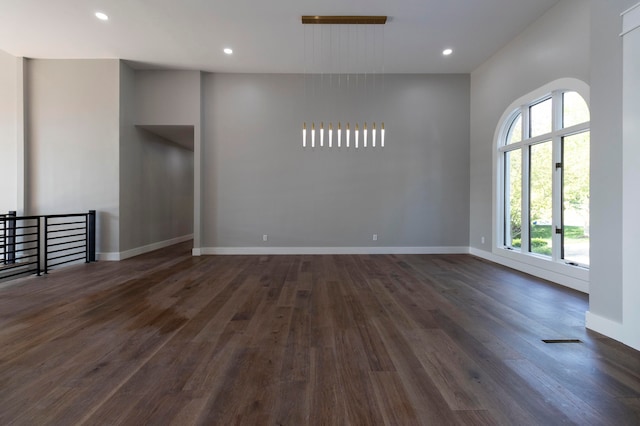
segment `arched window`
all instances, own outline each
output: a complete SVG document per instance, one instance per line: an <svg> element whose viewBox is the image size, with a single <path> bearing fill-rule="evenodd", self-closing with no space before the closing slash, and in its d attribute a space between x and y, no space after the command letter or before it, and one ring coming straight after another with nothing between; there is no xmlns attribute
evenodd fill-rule
<svg viewBox="0 0 640 426"><path fill-rule="evenodd" d="M589 267L589 197L590 113L586 98L575 89L561 86L562 80L527 97L522 98L505 112L497 130L497 207L496 247L525 255L576 266Z"/></svg>

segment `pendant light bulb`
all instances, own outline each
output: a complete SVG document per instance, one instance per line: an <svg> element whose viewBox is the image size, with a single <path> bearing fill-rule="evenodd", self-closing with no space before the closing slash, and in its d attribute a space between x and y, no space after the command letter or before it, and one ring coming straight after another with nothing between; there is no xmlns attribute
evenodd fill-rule
<svg viewBox="0 0 640 426"><path fill-rule="evenodd" d="M306 148L306 131L307 133L306 125L306 121L303 125L302 136L303 148Z"/></svg>
<svg viewBox="0 0 640 426"><path fill-rule="evenodd" d="M324 147L324 127L323 122L321 122L320 133L320 147Z"/></svg>
<svg viewBox="0 0 640 426"><path fill-rule="evenodd" d="M372 147L376 148L376 128L375 121L372 126Z"/></svg>
<svg viewBox="0 0 640 426"><path fill-rule="evenodd" d="M363 128L363 147L366 148L367 146L367 126L365 121Z"/></svg>
<svg viewBox="0 0 640 426"><path fill-rule="evenodd" d="M332 123L330 123L329 126L329 148L331 148L332 147L333 131Z"/></svg>
<svg viewBox="0 0 640 426"><path fill-rule="evenodd" d="M338 148L342 147L341 146L341 124L339 121L338 126L337 132L338 140Z"/></svg>
<svg viewBox="0 0 640 426"><path fill-rule="evenodd" d="M384 122L382 122L381 125L381 147L384 148L385 144L385 133Z"/></svg>
<svg viewBox="0 0 640 426"><path fill-rule="evenodd" d="M356 122L355 133L355 148L357 149L359 146L359 128L357 123Z"/></svg>
<svg viewBox="0 0 640 426"><path fill-rule="evenodd" d="M311 147L314 148L315 148L315 125L312 121L311 138Z"/></svg>
<svg viewBox="0 0 640 426"><path fill-rule="evenodd" d="M350 130L349 123L347 123L346 128L346 147L349 148L350 146Z"/></svg>

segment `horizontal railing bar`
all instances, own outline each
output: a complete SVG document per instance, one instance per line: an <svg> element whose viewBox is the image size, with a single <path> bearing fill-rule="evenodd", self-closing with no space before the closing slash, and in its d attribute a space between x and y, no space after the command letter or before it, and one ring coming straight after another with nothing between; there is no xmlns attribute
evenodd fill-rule
<svg viewBox="0 0 640 426"><path fill-rule="evenodd" d="M76 262L84 260L84 257L80 257L76 259L65 260L64 262L53 263L55 264L53 264L48 266L49 269L54 268L57 266L63 265L66 263Z"/></svg>
<svg viewBox="0 0 640 426"><path fill-rule="evenodd" d="M24 274L35 273L33 272L38 273L39 269L37 268L35 269L30 269L23 271L18 272L11 274L7 274L7 275L0 273L0 279L3 279ZM14 268L9 268L5 270L10 270ZM34 264L38 262L34 262L33 264Z"/></svg>
<svg viewBox="0 0 640 426"><path fill-rule="evenodd" d="M3 270L13 269L21 267L27 266L38 263L36 259L32 261L16 263L11 263L3 266Z"/></svg>
<svg viewBox="0 0 640 426"><path fill-rule="evenodd" d="M11 254L16 254L21 252L25 252L34 250L38 250L38 246L34 246L36 247L28 247L20 249L6 250L5 249L4 253ZM34 242L36 241L31 241Z"/></svg>
<svg viewBox="0 0 640 426"><path fill-rule="evenodd" d="M76 261L85 260L85 258L83 257L79 257L79 258L57 263L55 264L48 265L49 269L50 268L64 264L69 263Z"/></svg>
<svg viewBox="0 0 640 426"><path fill-rule="evenodd" d="M37 246L25 248L21 250L7 250L6 253L10 253L16 255L19 253L24 253L24 255L31 255L30 251L31 252L39 252L40 247L36 245Z"/></svg>
<svg viewBox="0 0 640 426"><path fill-rule="evenodd" d="M48 215L44 215L41 217L50 218L56 218L75 217L85 217L89 214L87 213L73 213L71 214L64 214Z"/></svg>
<svg viewBox="0 0 640 426"><path fill-rule="evenodd" d="M77 261L81 261L85 260L85 256L82 256L75 258L59 262L47 265L49 269L56 266Z"/></svg>
<svg viewBox="0 0 640 426"><path fill-rule="evenodd" d="M48 222L47 226L58 226L76 224L84 224L87 222L85 221L77 221L73 222L69 222L53 223Z"/></svg>
<svg viewBox="0 0 640 426"><path fill-rule="evenodd" d="M39 216L35 215L37 216L12 216L0 217L0 222L9 221L29 220L39 219L39 218L43 216Z"/></svg>
<svg viewBox="0 0 640 426"><path fill-rule="evenodd" d="M76 237L79 236L84 236L85 234L86 233L82 233L78 234L72 234L63 236L51 237L47 236L47 241L59 239Z"/></svg>
<svg viewBox="0 0 640 426"><path fill-rule="evenodd" d="M66 247L61 249L47 251L48 254L58 253L61 252L73 250L80 249L86 250L86 244L82 244L84 245L70 247Z"/></svg>
<svg viewBox="0 0 640 426"><path fill-rule="evenodd" d="M38 254L37 253L33 254L29 254L25 253L24 255L18 257L17 255L15 259L12 259L16 261L17 261L26 259L34 257L37 257Z"/></svg>
<svg viewBox="0 0 640 426"><path fill-rule="evenodd" d="M30 234L26 236L28 236L35 237L33 236L37 237L33 239L26 239L18 241L16 241L10 244L5 244L6 246L10 246L14 245L15 246L22 245L26 245L30 243L38 242L37 234Z"/></svg>
<svg viewBox="0 0 640 426"><path fill-rule="evenodd" d="M38 232L31 232L33 233L28 233L18 234L11 236L11 238L15 238L29 236L38 235ZM17 241L16 240L16 244L21 242ZM9 238L8 236L7 238Z"/></svg>
<svg viewBox="0 0 640 426"><path fill-rule="evenodd" d="M56 229L53 230L47 229L47 234L57 233L69 231L82 230L87 229L84 227L78 227L74 228Z"/></svg>
<svg viewBox="0 0 640 426"><path fill-rule="evenodd" d="M39 226L36 224L32 225L20 226L15 226L7 227L7 230L18 230L25 229L36 228Z"/></svg>
<svg viewBox="0 0 640 426"><path fill-rule="evenodd" d="M31 265L35 265L38 263L36 259L34 261L18 263L14 263L8 264L3 266L2 270L10 270L28 266Z"/></svg>
<svg viewBox="0 0 640 426"><path fill-rule="evenodd" d="M69 244L86 241L86 239L78 239L80 240L75 240L63 242L48 244L48 247L53 247L62 245Z"/></svg>
<svg viewBox="0 0 640 426"><path fill-rule="evenodd" d="M48 261L56 260L59 259L67 257L76 255L83 254L83 252L78 252L76 253L69 253L64 255L52 257L48 257L47 260Z"/></svg>

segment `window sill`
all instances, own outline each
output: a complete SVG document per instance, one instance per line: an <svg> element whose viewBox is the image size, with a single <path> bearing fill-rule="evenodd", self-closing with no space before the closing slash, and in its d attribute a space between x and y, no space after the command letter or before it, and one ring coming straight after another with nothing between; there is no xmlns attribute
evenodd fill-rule
<svg viewBox="0 0 640 426"><path fill-rule="evenodd" d="M492 253L494 255L492 260L509 267L556 283L582 292L588 293L590 276L588 268L578 265L577 266L556 262L545 257L541 256L526 254L501 247L494 247Z"/></svg>

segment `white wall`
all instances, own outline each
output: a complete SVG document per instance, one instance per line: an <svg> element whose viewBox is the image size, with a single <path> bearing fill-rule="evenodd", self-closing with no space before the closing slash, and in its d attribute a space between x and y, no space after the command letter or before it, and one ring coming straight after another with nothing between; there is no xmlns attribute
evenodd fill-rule
<svg viewBox="0 0 640 426"><path fill-rule="evenodd" d="M492 226L493 162L495 147L494 135L501 116L512 102L547 83L561 78L570 77L589 83L590 46L589 41L590 11L588 3L581 0L563 0L550 10L500 51L471 74L471 158L470 179L471 185L470 246L490 252L495 231ZM481 237L485 237L485 244L481 244Z"/></svg>
<svg viewBox="0 0 640 426"><path fill-rule="evenodd" d="M600 59L593 62L592 73L594 84L593 97L598 113L592 132L602 143L593 148L592 156L598 159L591 164L596 182L592 185L592 220L599 228L599 234L592 234L594 261L592 265L592 291L590 299L590 309L587 315L587 327L617 339L640 350L640 338L638 302L640 298L640 281L638 277L637 239L638 235L637 214L638 197L637 184L638 138L637 134L638 90L638 48L640 41L637 29L625 36L624 47L623 40L619 35L622 31L621 13L633 5L638 0L619 0L607 2L592 1L594 16L598 16L597 25L593 24L592 45L593 54Z"/></svg>
<svg viewBox="0 0 640 426"><path fill-rule="evenodd" d="M625 31L623 53L623 213L623 313L624 341L628 344L640 350L640 276L640 247L637 243L640 239L640 224L638 220L640 209L640 189L637 184L640 180L640 73L640 2L635 8L627 12L623 18Z"/></svg>
<svg viewBox="0 0 640 426"><path fill-rule="evenodd" d="M623 312L622 305L623 298L622 285L622 238L624 231L622 225L622 160L623 156L622 139L622 64L621 13L633 4L634 0L620 0L604 1L592 0L591 5L592 10L591 39L592 62L591 67L592 88L591 92L592 126L591 136L592 140L591 150L591 277L590 308L586 325L611 336L611 327L602 325L610 322L619 323L622 319Z"/></svg>
<svg viewBox="0 0 640 426"><path fill-rule="evenodd" d="M322 90L313 90L303 75L214 74L206 77L204 84L205 119L203 145L203 246L210 248L283 247L468 247L469 151L469 75L388 75L384 77L384 92L354 87L329 86L327 79ZM338 123L347 123L385 121L388 145L383 149L302 149L301 132L303 121L310 129L312 120ZM268 235L268 242L262 242L263 233ZM378 234L378 241L372 241L372 234Z"/></svg>
<svg viewBox="0 0 640 426"><path fill-rule="evenodd" d="M21 209L18 203L18 141L17 137L18 109L18 59L0 50L0 213L5 213L11 210L16 211Z"/></svg>
<svg viewBox="0 0 640 426"><path fill-rule="evenodd" d="M26 62L27 101L28 185L27 214L77 213L93 209L99 211L98 220L97 252L117 252L119 248L119 66L119 60L49 60L33 59Z"/></svg>

